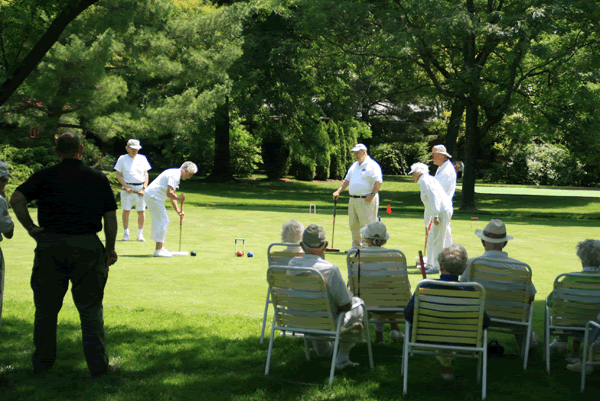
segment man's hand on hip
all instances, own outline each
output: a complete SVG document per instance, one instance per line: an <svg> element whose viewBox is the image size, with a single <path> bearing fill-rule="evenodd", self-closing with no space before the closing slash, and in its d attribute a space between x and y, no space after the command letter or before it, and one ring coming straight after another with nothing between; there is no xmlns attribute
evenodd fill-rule
<svg viewBox="0 0 600 401"><path fill-rule="evenodd" d="M44 228L42 227L34 226L28 230L28 234L33 238L37 240L42 233L44 232Z"/></svg>
<svg viewBox="0 0 600 401"><path fill-rule="evenodd" d="M371 203L371 202L374 198L374 196L372 195L367 195L365 199L366 204L367 203Z"/></svg>

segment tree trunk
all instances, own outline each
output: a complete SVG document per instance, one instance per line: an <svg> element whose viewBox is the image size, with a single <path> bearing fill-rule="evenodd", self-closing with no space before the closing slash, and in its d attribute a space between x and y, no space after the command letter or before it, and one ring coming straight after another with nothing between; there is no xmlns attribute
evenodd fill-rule
<svg viewBox="0 0 600 401"><path fill-rule="evenodd" d="M475 193L476 167L477 155L479 143L478 122L479 112L478 107L470 101L466 106L466 152L465 167L462 190L462 203L460 209L465 211L476 210L475 203Z"/></svg>
<svg viewBox="0 0 600 401"><path fill-rule="evenodd" d="M465 108L464 103L458 99L455 99L452 104L451 109L451 113L446 136L445 145L448 153L453 156L454 159L456 159L455 151L457 139L460 131L460 127L462 120Z"/></svg>
<svg viewBox="0 0 600 401"><path fill-rule="evenodd" d="M236 182L236 180L231 172L230 163L231 156L230 153L230 129L229 106L229 98L226 97L225 103L217 107L215 114L215 149L213 167L211 174L205 178L205 181L210 182Z"/></svg>
<svg viewBox="0 0 600 401"><path fill-rule="evenodd" d="M46 31L33 48L21 62L16 64L13 69L9 73L7 78L0 88L0 107L4 104L37 66L42 59L58 39L63 32L67 25L89 7L99 0L79 0L67 5L53 21Z"/></svg>

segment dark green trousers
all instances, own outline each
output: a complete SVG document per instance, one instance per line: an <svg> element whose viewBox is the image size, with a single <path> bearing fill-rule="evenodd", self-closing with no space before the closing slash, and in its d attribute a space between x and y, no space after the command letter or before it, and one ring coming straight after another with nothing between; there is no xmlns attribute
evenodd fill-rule
<svg viewBox="0 0 600 401"><path fill-rule="evenodd" d="M72 286L71 290L73 299L80 316L84 354L91 374L106 372L108 363L104 334L103 309L102 303L106 281L104 274L105 268L105 254L103 244L95 234L85 235L71 235L46 233L37 240L34 263L31 279L31 286L33 290L35 307L34 341L35 349L32 359L34 372L40 372L50 369L55 362L57 350L57 318L70 282Z"/></svg>

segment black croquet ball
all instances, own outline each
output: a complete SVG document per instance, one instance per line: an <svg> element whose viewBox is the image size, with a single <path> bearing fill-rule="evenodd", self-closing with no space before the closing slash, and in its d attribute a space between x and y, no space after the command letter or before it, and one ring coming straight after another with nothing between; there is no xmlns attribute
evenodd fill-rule
<svg viewBox="0 0 600 401"><path fill-rule="evenodd" d="M191 251L190 255L192 256L196 256L196 252L195 251Z"/></svg>

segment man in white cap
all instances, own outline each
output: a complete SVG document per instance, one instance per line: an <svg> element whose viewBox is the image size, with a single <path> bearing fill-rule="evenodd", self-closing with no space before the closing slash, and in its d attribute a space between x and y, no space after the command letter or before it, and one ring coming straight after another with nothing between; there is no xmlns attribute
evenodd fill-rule
<svg viewBox="0 0 600 401"><path fill-rule="evenodd" d="M432 148L432 157L434 165L438 166L435 176L435 178L441 185L448 197L452 200L455 194L457 176L455 168L451 160L452 156L447 151L444 145L437 145ZM449 223L446 228L446 232L444 236L443 249L447 248L453 243L452 238L451 227Z"/></svg>
<svg viewBox="0 0 600 401"><path fill-rule="evenodd" d="M14 224L8 212L8 205L5 194L5 188L10 178L12 178L7 165L4 161L0 161L0 243L3 238L3 236L9 239L13 237L14 228ZM1 323L4 286L5 265L2 250L0 247L0 325Z"/></svg>
<svg viewBox="0 0 600 401"><path fill-rule="evenodd" d="M358 321L362 321L365 312L364 303L360 298L354 296L347 287L337 266L328 262L323 259L324 252L328 245L323 227L311 224L304 230L300 244L305 253L303 256L294 258L289 262L289 266L317 269L324 277L330 301L331 310L335 317L340 313L344 313L344 328L348 328ZM336 360L336 369L341 369L359 364L350 361L349 353L355 344L349 339L342 336L340 340L339 349ZM313 345L318 357L331 357L333 350L333 342L325 340L313 340Z"/></svg>
<svg viewBox="0 0 600 401"><path fill-rule="evenodd" d="M460 279L461 283L469 281L469 275L470 267L480 259L486 259L485 264L498 268L512 269L513 270L527 271L527 268L523 262L509 257L507 252L502 251L509 241L515 238L508 235L505 224L500 219L492 219L483 230L477 229L474 233L480 238L485 251L481 256L469 259L467 266ZM535 298L536 289L532 281L529 288L530 297L529 302L533 302ZM523 344L524 335L516 331L514 335L519 347ZM534 332L532 332L531 346L534 347L539 343L538 335ZM494 284L487 282L484 287L488 288Z"/></svg>
<svg viewBox="0 0 600 401"><path fill-rule="evenodd" d="M425 208L424 213L424 219L426 235L428 239L427 248L426 273L431 274L435 274L439 273L439 263L436 257L444 248L445 236L448 231L453 211L451 198L446 194L441 185L436 179L429 174L429 167L423 163L416 163L411 166L410 173L413 177L414 182L418 183L420 187L420 196Z"/></svg>
<svg viewBox="0 0 600 401"><path fill-rule="evenodd" d="M183 202L186 199L183 193L178 196L175 191L179 188L180 181L190 179L198 170L196 164L190 161L185 161L180 168L171 168L164 171L149 185L144 195L152 221L151 237L156 243L155 251L153 256L158 257L172 257L172 254L163 246L169 224L169 219L165 205L165 200L168 198L172 206L181 219L184 217L184 211L177 205L177 201Z"/></svg>
<svg viewBox="0 0 600 401"><path fill-rule="evenodd" d="M138 224L137 241L144 241L143 230L145 215L146 203L143 196L145 189L148 185L149 179L148 171L151 167L147 159L144 155L139 154L139 151L142 147L139 140L135 139L130 139L127 144L126 148L127 154L120 156L114 167L116 171L117 178L123 187L121 194L121 204L123 211L122 216L123 220L124 234L122 240L127 242L130 238L129 227L129 217L131 209L135 205L138 215Z"/></svg>
<svg viewBox="0 0 600 401"><path fill-rule="evenodd" d="M378 193L383 180L380 165L367 154L367 148L364 144L358 143L351 150L356 160L349 169L341 186L333 194L333 199L337 200L341 192L348 187L350 196L348 212L349 214L349 224L352 235L352 249L358 249L364 247L365 243L361 243L361 238L360 229L372 221L376 221L379 207L379 198Z"/></svg>

